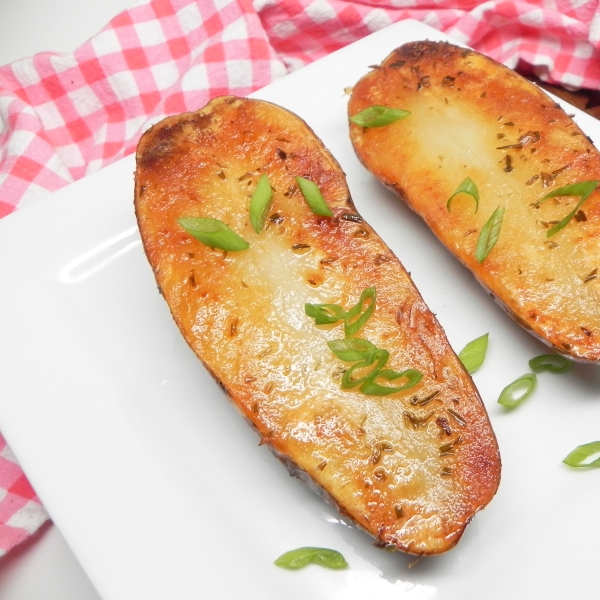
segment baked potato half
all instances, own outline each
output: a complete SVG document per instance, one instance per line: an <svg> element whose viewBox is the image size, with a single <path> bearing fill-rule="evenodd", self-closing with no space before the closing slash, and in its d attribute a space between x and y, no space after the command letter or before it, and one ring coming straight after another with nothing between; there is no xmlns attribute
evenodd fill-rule
<svg viewBox="0 0 600 600"><path fill-rule="evenodd" d="M374 176L397 193L425 221L443 244L468 268L517 322L557 351L579 361L598 362L600 357L600 194L596 189L600 175L600 154L585 134L555 101L525 78L479 53L444 42L423 41L402 45L355 84L349 102L350 136L358 158ZM370 126L358 116L371 107L401 109L409 114L384 126Z"/></svg>
<svg viewBox="0 0 600 600"><path fill-rule="evenodd" d="M284 109L264 101L227 96L214 99L200 111L167 118L147 131L138 143L135 179L135 209L144 248L162 293L183 336L241 413L294 474L319 487L341 512L377 539L377 543L419 555L442 553L456 544L473 515L492 499L499 483L500 461L496 440L477 390L398 259L355 210L342 169L304 121ZM229 248L218 235L200 240L189 233L191 223L216 223L194 219L218 220L217 232L237 241ZM272 198L260 204L263 224L256 224L256 197L265 191L265 175ZM320 202L301 192L306 181L311 182Z"/></svg>

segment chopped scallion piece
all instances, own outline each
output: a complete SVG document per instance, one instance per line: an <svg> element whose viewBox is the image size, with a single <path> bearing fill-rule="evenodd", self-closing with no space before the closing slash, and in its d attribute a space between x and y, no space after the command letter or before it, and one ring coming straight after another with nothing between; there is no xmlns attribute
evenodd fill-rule
<svg viewBox="0 0 600 600"><path fill-rule="evenodd" d="M368 320L374 311L376 302L376 287L371 287L364 290L363 291L357 304L348 311L345 318L345 337L350 337L358 332Z"/></svg>
<svg viewBox="0 0 600 600"><path fill-rule="evenodd" d="M303 547L286 552L273 562L280 567L294 570L302 568L311 563L332 569L343 569L349 566L342 554L335 550L325 548L313 547Z"/></svg>
<svg viewBox="0 0 600 600"><path fill-rule="evenodd" d="M264 173L260 178L255 189L250 201L249 213L251 223L256 233L260 233L264 227L268 212L271 206L273 195L271 186L267 176Z"/></svg>
<svg viewBox="0 0 600 600"><path fill-rule="evenodd" d="M178 219L178 223L182 226L184 230L204 244L213 248L217 248L228 251L241 251L249 248L249 244L223 222L217 219L201 217L183 217Z"/></svg>
<svg viewBox="0 0 600 600"><path fill-rule="evenodd" d="M389 395L404 390L408 389L420 382L423 376L419 371L412 369L408 369L401 372L397 372L390 369L382 369L373 374L364 382L360 389L365 395L376 395L380 396ZM405 379L405 384L398 386L384 386L375 381L380 378L389 381L394 381L398 379Z"/></svg>
<svg viewBox="0 0 600 600"><path fill-rule="evenodd" d="M535 372L548 371L556 373L560 373L565 372L571 369L573 364L572 361L563 356L554 354L545 354L532 358L529 362L530 368Z"/></svg>
<svg viewBox="0 0 600 600"><path fill-rule="evenodd" d="M329 208L318 187L315 183L308 179L300 177L296 177L295 179L304 198L314 214L321 216L332 216L333 214Z"/></svg>
<svg viewBox="0 0 600 600"><path fill-rule="evenodd" d="M534 206L540 206L546 200L552 198L566 196L579 196L580 199L575 206L572 211L567 214L562 220L547 231L546 236L550 237L566 226L572 218L576 215L584 201L592 194L600 182L600 180L592 180L568 185L552 191L538 201Z"/></svg>
<svg viewBox="0 0 600 600"><path fill-rule="evenodd" d="M372 287L364 289L357 304L348 311L346 311L338 305L332 304L305 304L305 314L310 317L315 319L315 324L319 325L330 324L343 320L344 324L345 337L348 338L357 333L367 321L374 311L376 299L376 287Z"/></svg>
<svg viewBox="0 0 600 600"><path fill-rule="evenodd" d="M533 393L537 385L537 376L531 372L520 377L505 387L502 391L498 399L498 403L509 408L514 408L520 404Z"/></svg>
<svg viewBox="0 0 600 600"><path fill-rule="evenodd" d="M572 451L563 459L563 463L575 468L590 467L600 467L600 441L596 441L590 443L584 444L577 447Z"/></svg>
<svg viewBox="0 0 600 600"><path fill-rule="evenodd" d="M381 127L389 125L410 115L410 112L405 110L386 107L378 105L374 105L363 110L350 118L351 123L364 127Z"/></svg>
<svg viewBox="0 0 600 600"><path fill-rule="evenodd" d="M505 209L499 205L482 228L479 236L475 252L475 256L478 262L482 263L485 259L498 240Z"/></svg>
<svg viewBox="0 0 600 600"><path fill-rule="evenodd" d="M333 324L345 318L346 316L346 311L338 305L332 304L315 304L305 303L305 314L315 320L315 324L318 325Z"/></svg>
<svg viewBox="0 0 600 600"><path fill-rule="evenodd" d="M459 352L458 357L461 361L469 373L471 374L478 370L483 364L487 351L489 334L487 333L471 341Z"/></svg>
<svg viewBox="0 0 600 600"><path fill-rule="evenodd" d="M387 350L376 348L374 352L372 352L365 356L364 360L353 365L343 373L341 388L343 389L351 389L362 384L381 370L389 358L389 353ZM369 372L362 377L355 379L351 378L355 371L367 368L374 364L375 362L375 367Z"/></svg>
<svg viewBox="0 0 600 600"><path fill-rule="evenodd" d="M464 194L470 195L475 201L475 213L478 209L479 197L479 192L476 184L472 181L470 177L463 180L447 201L447 210L450 211L451 202L457 195Z"/></svg>
<svg viewBox="0 0 600 600"><path fill-rule="evenodd" d="M337 357L346 362L365 361L369 359L373 353L377 350L376 346L367 340L356 338L352 338L348 339L341 339L330 341L328 343L329 348Z"/></svg>

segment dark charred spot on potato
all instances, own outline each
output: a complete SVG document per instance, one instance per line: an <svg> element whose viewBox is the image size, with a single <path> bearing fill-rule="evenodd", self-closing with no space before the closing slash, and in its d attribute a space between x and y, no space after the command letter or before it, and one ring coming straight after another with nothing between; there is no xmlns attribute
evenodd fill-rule
<svg viewBox="0 0 600 600"><path fill-rule="evenodd" d="M362 223L363 221L362 217L359 215L355 213L342 213L339 218L342 220L349 221L356 223Z"/></svg>
<svg viewBox="0 0 600 600"><path fill-rule="evenodd" d="M441 471L440 474L442 477L448 477L452 476L453 471L451 467L447 466L444 466Z"/></svg>
<svg viewBox="0 0 600 600"><path fill-rule="evenodd" d="M503 168L504 172L509 173L513 172L514 169L512 157L510 155L506 155L503 161L500 162L504 162L504 166Z"/></svg>
<svg viewBox="0 0 600 600"><path fill-rule="evenodd" d="M452 429L451 429L449 421L444 417L439 417L435 420L436 424L445 435L450 436L452 433Z"/></svg>
<svg viewBox="0 0 600 600"><path fill-rule="evenodd" d="M364 229L360 228L356 230L355 230L352 237L356 238L365 239L369 238L370 235L368 231Z"/></svg>
<svg viewBox="0 0 600 600"><path fill-rule="evenodd" d="M188 283L192 288L196 288L197 286L194 270L193 272L192 270L188 278Z"/></svg>
<svg viewBox="0 0 600 600"><path fill-rule="evenodd" d="M292 244L291 250L296 254L305 254L311 250L311 246L307 244L303 243L297 243L293 245Z"/></svg>
<svg viewBox="0 0 600 600"><path fill-rule="evenodd" d="M537 174L533 176L528 180L526 181L525 185L529 186L533 185L536 181L540 179L540 175L538 174ZM535 204L532 204L532 206L536 206L537 207Z"/></svg>
<svg viewBox="0 0 600 600"><path fill-rule="evenodd" d="M287 158L287 153L281 149L279 148L278 147L276 151L277 153L277 154L281 160L286 160Z"/></svg>
<svg viewBox="0 0 600 600"><path fill-rule="evenodd" d="M417 85L417 89L419 90L423 88L430 87L430 76L428 75L423 75L419 80Z"/></svg>
<svg viewBox="0 0 600 600"><path fill-rule="evenodd" d="M562 342L561 344L566 351L570 351L572 349L572 345L566 342Z"/></svg>
<svg viewBox="0 0 600 600"><path fill-rule="evenodd" d="M247 172L237 178L237 181L242 182L250 180L256 174L252 172Z"/></svg>
<svg viewBox="0 0 600 600"><path fill-rule="evenodd" d="M447 87L453 87L456 78L449 75L443 77L442 82L442 86Z"/></svg>
<svg viewBox="0 0 600 600"><path fill-rule="evenodd" d="M323 284L324 280L323 276L321 274L315 273L307 277L307 282L313 287L317 287Z"/></svg>
<svg viewBox="0 0 600 600"><path fill-rule="evenodd" d="M583 331L583 333L589 337L591 337L593 333L592 332L591 330L587 329L587 328L582 326L582 327L579 328Z"/></svg>
<svg viewBox="0 0 600 600"><path fill-rule="evenodd" d="M327 465L327 461L323 460L317 465L316 469L319 471L323 471L324 469Z"/></svg>
<svg viewBox="0 0 600 600"><path fill-rule="evenodd" d="M383 265L382 264L391 260L391 257L388 255L382 254L378 254L375 256L374 263L377 266Z"/></svg>
<svg viewBox="0 0 600 600"><path fill-rule="evenodd" d="M224 171L223 170L219 170L221 171L217 172L217 176L221 179L224 180L226 179L226 175Z"/></svg>
<svg viewBox="0 0 600 600"><path fill-rule="evenodd" d="M575 221L579 222L583 222L587 221L587 217L583 210L579 210L574 216Z"/></svg>
<svg viewBox="0 0 600 600"><path fill-rule="evenodd" d="M278 213L274 213L268 218L270 222L274 224L279 225L283 223L285 219L286 218Z"/></svg>
<svg viewBox="0 0 600 600"><path fill-rule="evenodd" d="M545 244L549 250L553 250L559 247L559 244L553 241L546 241Z"/></svg>
<svg viewBox="0 0 600 600"><path fill-rule="evenodd" d="M283 195L286 197L291 197L296 191L298 189L296 185L292 183L284 193Z"/></svg>
<svg viewBox="0 0 600 600"><path fill-rule="evenodd" d="M396 60L392 62L388 65L388 66L392 68L398 68L402 67L406 64L406 60Z"/></svg>
<svg viewBox="0 0 600 600"><path fill-rule="evenodd" d="M598 278L598 270L599 269L595 268L584 278L583 283L588 283Z"/></svg>

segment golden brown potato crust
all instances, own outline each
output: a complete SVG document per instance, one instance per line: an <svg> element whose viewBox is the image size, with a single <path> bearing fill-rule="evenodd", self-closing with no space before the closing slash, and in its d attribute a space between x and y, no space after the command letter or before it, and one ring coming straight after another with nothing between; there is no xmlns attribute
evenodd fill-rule
<svg viewBox="0 0 600 600"><path fill-rule="evenodd" d="M286 464L322 488L341 511L382 543L416 554L438 554L454 546L473 515L491 500L499 484L500 462L496 441L483 405L471 379L451 349L442 330L398 260L354 208L342 170L305 123L287 110L263 101L222 96L199 111L169 118L149 129L138 145L134 204L145 250L164 296L185 339L245 417ZM305 303L334 303L349 308L370 285L377 288L377 308L358 336L390 351L389 369L418 369L424 379L412 389L381 398L339 388L342 372L349 366L330 351L326 341L344 337L340 327L318 327L305 313ZM176 221L183 216L219 218L251 244L248 250L233 253L209 248L187 234ZM261 174L267 174L273 190L273 203L265 229L258 235L249 223L248 202ZM319 187L333 213L333 218L314 215L296 187L295 175L312 179Z"/></svg>
<svg viewBox="0 0 600 600"><path fill-rule="evenodd" d="M350 117L372 104L409 110L409 117L385 127L365 128L351 124L351 139L359 159L381 181L396 191L424 220L449 250L455 254L518 322L558 351L581 361L600 361L600 193L595 190L569 224L549 238L547 231L571 211L579 198L573 196L550 199L536 207L535 203L552 190L574 183L600 179L600 154L571 118L547 95L524 78L481 54L445 43L425 41L402 45L355 85L349 103ZM480 264L474 254L481 228L498 206L505 210L497 244ZM476 184L480 195L478 211L472 198L463 194L447 208L448 199L467 176Z"/></svg>

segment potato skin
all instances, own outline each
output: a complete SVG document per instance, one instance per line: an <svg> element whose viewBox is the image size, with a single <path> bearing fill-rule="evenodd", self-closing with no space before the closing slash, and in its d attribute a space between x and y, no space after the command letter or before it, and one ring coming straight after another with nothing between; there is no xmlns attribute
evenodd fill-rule
<svg viewBox="0 0 600 600"><path fill-rule="evenodd" d="M341 168L306 124L288 111L267 102L229 96L214 99L200 111L167 118L147 131L138 144L135 183L135 209L145 251L159 286L185 339L239 410L293 473L321 488L340 511L376 538L377 543L419 555L441 553L456 545L472 516L493 498L500 480L500 459L496 440L477 390L402 265L367 223L356 212ZM377 309L358 335L391 352L387 367L400 371L410 367L423 372L423 381L409 390L385 397L367 396L356 389L340 389L341 372L349 366L331 353L326 341L345 337L340 327L318 327L304 312L305 303L334 303L350 308L370 285L377 287ZM242 253L214 250L191 237L176 222L182 216L214 217L224 221L251 245ZM272 208L265 229L258 235L249 222L248 201L261 174L266 173L274 191ZM295 175L314 180L333 213L332 218L314 215L296 188Z"/></svg>
<svg viewBox="0 0 600 600"><path fill-rule="evenodd" d="M600 361L600 280L597 276L600 263L600 194L596 189L568 225L549 238L546 232L573 209L578 197L564 197L548 200L536 207L536 203L550 191L574 183L600 179L600 155L592 143L563 110L539 88L511 70L474 51L441 42L423 41L400 46L354 86L348 109L351 117L372 104L409 110L409 117L385 127L366 128L350 123L350 136L359 160L384 184L391 187L415 212L421 216L440 240L473 274L518 323L559 352L583 362ZM498 242L481 264L474 256L481 227L499 205L505 209ZM477 185L480 197L478 210L471 196L455 197L449 210L446 202L467 176Z"/></svg>

